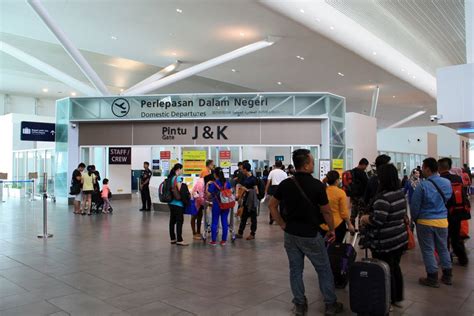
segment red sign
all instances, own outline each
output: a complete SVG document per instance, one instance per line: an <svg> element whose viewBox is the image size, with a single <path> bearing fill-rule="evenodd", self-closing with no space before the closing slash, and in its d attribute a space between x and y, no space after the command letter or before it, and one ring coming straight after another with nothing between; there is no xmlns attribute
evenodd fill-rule
<svg viewBox="0 0 474 316"><path fill-rule="evenodd" d="M171 152L169 151L160 151L160 159L163 160L167 160L171 159Z"/></svg>
<svg viewBox="0 0 474 316"><path fill-rule="evenodd" d="M219 159L222 160L231 160L231 151L229 151L225 150L227 151L220 151L219 154Z"/></svg>

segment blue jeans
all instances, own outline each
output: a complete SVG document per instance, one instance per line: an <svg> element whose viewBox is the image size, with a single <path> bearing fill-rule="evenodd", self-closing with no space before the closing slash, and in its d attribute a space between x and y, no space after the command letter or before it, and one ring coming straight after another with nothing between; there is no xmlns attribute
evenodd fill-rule
<svg viewBox="0 0 474 316"><path fill-rule="evenodd" d="M438 273L438 264L434 252L437 251L441 263L442 269L451 269L452 265L450 255L447 244L448 236L448 228L441 228L418 224L416 226L418 239L425 267L427 273Z"/></svg>
<svg viewBox="0 0 474 316"><path fill-rule="evenodd" d="M219 219L221 219L222 231L222 241L227 241L228 231L229 229L228 224L228 220L229 210L223 211L217 206L216 208L215 204L212 209L212 215L211 234L211 238L214 243L217 239L218 227L219 223Z"/></svg>
<svg viewBox="0 0 474 316"><path fill-rule="evenodd" d="M290 284L294 298L292 303L297 304L304 304L306 300L305 297L305 289L303 279L304 261L305 255L310 260L318 275L319 281L319 287L326 304L332 304L336 302L337 298L335 292L335 285L329 259L323 238L319 233L316 237L305 238L285 233L284 243L288 258L290 270Z"/></svg>

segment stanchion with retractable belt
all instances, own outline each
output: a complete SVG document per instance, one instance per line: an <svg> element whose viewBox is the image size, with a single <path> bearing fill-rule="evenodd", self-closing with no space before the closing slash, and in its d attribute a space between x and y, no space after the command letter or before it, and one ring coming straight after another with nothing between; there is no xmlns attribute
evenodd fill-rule
<svg viewBox="0 0 474 316"><path fill-rule="evenodd" d="M48 232L47 217L47 199L48 197L46 193L44 193L43 196L43 234L37 236L38 238L45 239L52 238L53 236L53 234L49 234Z"/></svg>

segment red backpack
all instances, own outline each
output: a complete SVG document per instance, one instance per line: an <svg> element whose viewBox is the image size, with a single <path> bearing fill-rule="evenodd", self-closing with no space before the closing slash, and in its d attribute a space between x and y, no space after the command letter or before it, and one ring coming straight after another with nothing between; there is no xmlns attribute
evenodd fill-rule
<svg viewBox="0 0 474 316"><path fill-rule="evenodd" d="M462 219L470 219L470 204L465 191L463 184L458 182L453 182L455 183L451 183L453 193L451 198L450 213L456 213L460 214Z"/></svg>
<svg viewBox="0 0 474 316"><path fill-rule="evenodd" d="M217 199L219 204L219 208L222 210L227 210L235 207L236 201L231 189L226 188L225 183L224 184L223 188L220 187L217 183L218 182L214 182L214 184L217 188L219 190L219 194L217 195Z"/></svg>

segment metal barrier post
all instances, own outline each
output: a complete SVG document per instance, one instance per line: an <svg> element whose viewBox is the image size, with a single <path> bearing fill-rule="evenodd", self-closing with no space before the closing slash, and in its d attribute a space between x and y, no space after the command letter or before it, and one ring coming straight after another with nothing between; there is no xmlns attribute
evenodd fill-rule
<svg viewBox="0 0 474 316"><path fill-rule="evenodd" d="M47 219L47 195L45 192L43 195L43 234L36 237L44 239L52 238L53 236L53 234L48 234Z"/></svg>
<svg viewBox="0 0 474 316"><path fill-rule="evenodd" d="M35 179L31 179L32 183L32 190L31 197L30 201L35 201ZM26 185L25 183L25 187L26 189Z"/></svg>

